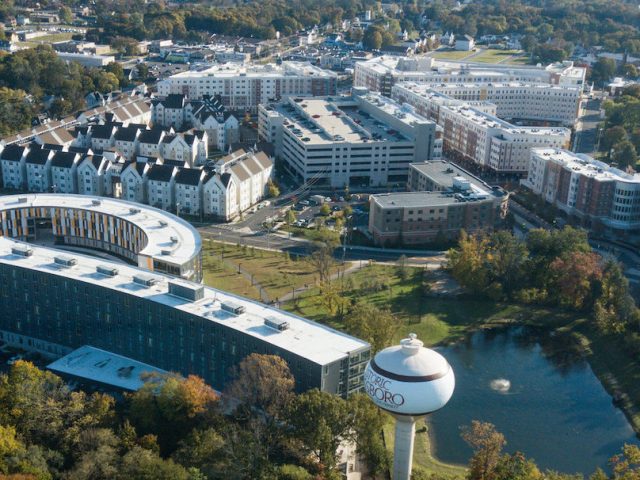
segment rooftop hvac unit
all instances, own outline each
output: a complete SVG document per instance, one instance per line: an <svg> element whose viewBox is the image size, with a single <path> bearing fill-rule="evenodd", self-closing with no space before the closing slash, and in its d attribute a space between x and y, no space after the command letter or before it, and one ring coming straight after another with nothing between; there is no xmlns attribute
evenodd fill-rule
<svg viewBox="0 0 640 480"><path fill-rule="evenodd" d="M159 283L159 279L153 276L141 273L140 274L134 275L133 278L134 283L147 287L150 287Z"/></svg>
<svg viewBox="0 0 640 480"><path fill-rule="evenodd" d="M78 260L73 257L68 256L64 255L59 255L54 257L54 263L61 266L66 267L71 267L77 265L77 261Z"/></svg>
<svg viewBox="0 0 640 480"><path fill-rule="evenodd" d="M130 208L129 211L130 214L137 214L141 212L142 211L138 208Z"/></svg>
<svg viewBox="0 0 640 480"><path fill-rule="evenodd" d="M92 205L97 206L101 205L101 201L96 199L95 199L93 200L92 201Z"/></svg>
<svg viewBox="0 0 640 480"><path fill-rule="evenodd" d="M27 203L28 199L27 197L19 197L18 200L19 203Z"/></svg>
<svg viewBox="0 0 640 480"><path fill-rule="evenodd" d="M161 251L161 255L166 256L170 256L172 253L172 251L168 249L162 249Z"/></svg>
<svg viewBox="0 0 640 480"><path fill-rule="evenodd" d="M289 322L283 319L271 316L264 319L264 324L269 327L279 331L283 331L289 329Z"/></svg>
<svg viewBox="0 0 640 480"><path fill-rule="evenodd" d="M33 255L33 250L27 246L25 245L17 245L11 248L11 250L12 254L24 257L29 257Z"/></svg>
<svg viewBox="0 0 640 480"><path fill-rule="evenodd" d="M178 242L178 237L176 236L171 236L170 238L171 242L175 244L176 243Z"/></svg>
<svg viewBox="0 0 640 480"><path fill-rule="evenodd" d="M159 223L160 227L165 227L169 224L166 221L162 220L160 220Z"/></svg>
<svg viewBox="0 0 640 480"><path fill-rule="evenodd" d="M176 281L169 281L169 294L192 301L196 301L200 300L204 298L204 288L202 285Z"/></svg>
<svg viewBox="0 0 640 480"><path fill-rule="evenodd" d="M119 272L117 268L105 265L98 265L96 268L97 273L108 276L113 277L117 276Z"/></svg>
<svg viewBox="0 0 640 480"><path fill-rule="evenodd" d="M239 315L245 312L246 311L246 307L245 306L234 303L234 302L227 301L221 303L221 308L225 311L231 313L235 315Z"/></svg>

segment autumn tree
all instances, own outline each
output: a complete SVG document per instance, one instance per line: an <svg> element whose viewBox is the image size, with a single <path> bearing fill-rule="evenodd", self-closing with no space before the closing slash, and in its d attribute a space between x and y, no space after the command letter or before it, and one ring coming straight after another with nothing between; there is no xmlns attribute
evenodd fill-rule
<svg viewBox="0 0 640 480"><path fill-rule="evenodd" d="M602 270L599 263L599 256L594 253L573 252L563 257L557 257L550 265L550 274L554 279L554 290L560 304L579 310L590 308L594 300L594 284L602 278Z"/></svg>
<svg viewBox="0 0 640 480"><path fill-rule="evenodd" d="M331 271L335 264L335 261L333 255L334 245L323 243L322 245L315 249L308 259L318 277L320 284L325 284L329 282L331 274Z"/></svg>
<svg viewBox="0 0 640 480"><path fill-rule="evenodd" d="M467 476L467 480L495 480L495 473L500 461L502 449L506 443L504 436L496 430L494 425L474 420L471 425L463 428L462 433L462 438L471 446L473 453L469 463L469 472Z"/></svg>
<svg viewBox="0 0 640 480"><path fill-rule="evenodd" d="M204 419L209 418L215 414L218 399L218 395L199 377L191 375L185 378L175 374L154 374L148 375L142 388L129 396L129 409L131 422L143 434L151 433L157 435L162 452L169 452L174 450L178 439L183 437Z"/></svg>
<svg viewBox="0 0 640 480"><path fill-rule="evenodd" d="M399 325L397 320L389 310L384 308L380 308L364 302L358 302L345 317L345 327L350 334L366 340L371 344L374 351L379 351L389 345Z"/></svg>
<svg viewBox="0 0 640 480"><path fill-rule="evenodd" d="M485 253L488 249L488 239L478 236L469 236L466 232L462 231L460 237L458 248L452 249L447 252L447 264L450 271L454 278L464 286L475 293L482 293L487 287L489 282L488 273L485 267Z"/></svg>

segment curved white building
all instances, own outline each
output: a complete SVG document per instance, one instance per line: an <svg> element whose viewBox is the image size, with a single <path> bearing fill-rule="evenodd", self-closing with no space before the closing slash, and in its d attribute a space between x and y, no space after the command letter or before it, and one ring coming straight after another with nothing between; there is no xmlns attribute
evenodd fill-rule
<svg viewBox="0 0 640 480"><path fill-rule="evenodd" d="M145 205L109 198L78 195L43 194L0 196L0 235L29 242L96 250L118 257L147 270L166 273L198 282L202 281L201 238L196 229L187 222L167 212Z"/></svg>

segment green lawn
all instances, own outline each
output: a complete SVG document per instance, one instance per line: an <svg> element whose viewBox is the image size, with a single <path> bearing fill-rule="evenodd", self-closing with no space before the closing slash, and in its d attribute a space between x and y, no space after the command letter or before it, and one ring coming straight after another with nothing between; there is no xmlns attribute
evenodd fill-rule
<svg viewBox="0 0 640 480"><path fill-rule="evenodd" d="M284 253L226 244L205 239L203 243L203 258L209 258L213 252L216 259L223 251L226 264L234 266L233 270L237 273L237 266L240 265L241 269L254 276L254 282L262 286L268 294L270 299L276 299L292 291L292 287L298 288L307 284L311 285L315 283L317 275L313 266L304 258L296 261ZM244 289L243 284L226 284L227 279L223 278L215 285L235 293L244 294L236 288ZM216 281L217 271L211 269L205 264L203 269L205 273L205 283ZM252 286L249 278L242 280ZM236 273L239 278L243 276Z"/></svg>
<svg viewBox="0 0 640 480"><path fill-rule="evenodd" d="M49 34L45 35L28 40L24 42L18 42L18 46L26 46L31 47L46 43L53 43L70 40L74 34L71 32L62 32L58 33Z"/></svg>
<svg viewBox="0 0 640 480"><path fill-rule="evenodd" d="M476 62L485 63L498 63L504 61L506 61L515 55L519 55L522 51L514 50L485 49L478 55L473 57L472 61Z"/></svg>
<svg viewBox="0 0 640 480"><path fill-rule="evenodd" d="M458 340L469 331L488 324L506 323L541 322L559 324L564 324L573 320L573 315L538 307L523 306L462 298L436 298L423 295L422 278L423 269L407 267L410 276L404 281L397 273L397 267L386 265L371 265L351 274L344 283L344 296L352 300L360 300L377 306L390 308L398 320L398 328L393 341L398 341L409 333L413 332L428 345ZM287 302L284 308L316 321L328 324L336 328L342 328L341 323L328 315L323 304L319 300L317 288L304 293L296 302ZM389 287L378 291L374 288L367 288L366 282L387 282Z"/></svg>
<svg viewBox="0 0 640 480"><path fill-rule="evenodd" d="M446 60L461 60L473 54L475 52L466 51L444 50L434 51L430 56L434 58Z"/></svg>
<svg viewBox="0 0 640 480"><path fill-rule="evenodd" d="M431 443L428 431L428 424L420 420L416 426L416 434L414 447L413 468L423 470L429 473L435 473L441 475L457 476L463 479L466 473L466 468L462 466L443 463L432 456L431 451ZM386 414L388 421L383 430L384 439L388 450L393 454L394 440L394 425L392 417Z"/></svg>
<svg viewBox="0 0 640 480"><path fill-rule="evenodd" d="M250 298L259 300L260 298L258 290L252 286L250 280L237 272L237 268L227 264L217 258L210 255L210 251L203 250L203 268L204 284L216 288L227 291Z"/></svg>

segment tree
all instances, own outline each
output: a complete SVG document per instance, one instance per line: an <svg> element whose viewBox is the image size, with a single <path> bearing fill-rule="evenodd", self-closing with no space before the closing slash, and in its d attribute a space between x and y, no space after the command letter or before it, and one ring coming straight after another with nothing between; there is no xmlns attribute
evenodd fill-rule
<svg viewBox="0 0 640 480"><path fill-rule="evenodd" d="M273 197L271 198L278 197L280 194L280 190L278 186L270 179L268 182L268 193L269 197Z"/></svg>
<svg viewBox="0 0 640 480"><path fill-rule="evenodd" d="M246 357L233 372L233 380L228 387L225 393L230 400L260 413L261 417L265 418L268 423L280 419L292 397L295 385L295 380L286 362L280 357L273 355L264 355L255 353Z"/></svg>
<svg viewBox="0 0 640 480"><path fill-rule="evenodd" d="M604 83L609 81L609 80L615 73L616 69L616 65L614 60L609 58L601 57L593 64L591 71L591 80L600 86L604 86Z"/></svg>
<svg viewBox="0 0 640 480"><path fill-rule="evenodd" d="M297 217L295 212L293 209L289 209L286 213L285 216L285 220L288 225L291 225L296 222Z"/></svg>
<svg viewBox="0 0 640 480"><path fill-rule="evenodd" d="M140 480L192 480L193 476L183 467L177 464L170 459L165 460L153 452L137 446L124 455L118 469L118 474L115 478L119 480L139 479Z"/></svg>
<svg viewBox="0 0 640 480"><path fill-rule="evenodd" d="M366 460L369 471L372 475L377 475L387 471L390 459L388 451L380 434L386 422L385 414L378 408L373 403L365 394L357 393L348 398L349 409L354 415L354 428L357 449L358 453Z"/></svg>
<svg viewBox="0 0 640 480"><path fill-rule="evenodd" d="M573 308L579 310L589 308L593 305L594 282L599 281L602 276L602 272L599 262L599 258L597 254L593 253L572 252L570 254L557 258L551 263L549 268L550 274L554 279L554 291L559 303Z"/></svg>
<svg viewBox="0 0 640 480"><path fill-rule="evenodd" d="M488 248L488 242L486 238L482 238L478 236L469 236L462 230L460 237L458 248L452 249L447 252L447 261L448 267L454 278L464 286L476 293L484 292L488 285L488 271L484 261L486 252Z"/></svg>
<svg viewBox="0 0 640 480"><path fill-rule="evenodd" d="M321 206L319 211L320 215L325 216L325 217L330 215L331 211L331 209L328 203L323 203Z"/></svg>
<svg viewBox="0 0 640 480"><path fill-rule="evenodd" d="M195 429L183 440L178 445L178 449L173 453L172 457L176 462L186 467L196 467L208 478L220 478L229 467L225 451L225 440L223 436L213 428L207 428L203 430Z"/></svg>
<svg viewBox="0 0 640 480"><path fill-rule="evenodd" d="M616 164L618 168L624 171L630 167L634 169L638 160L638 156L634 145L629 140L625 140L614 145L614 152L612 156L612 161Z"/></svg>
<svg viewBox="0 0 640 480"><path fill-rule="evenodd" d="M595 302L594 309L594 320L599 330L605 333L622 333L631 325L640 325L640 312L636 306L633 298L629 292L629 283L619 263L609 260L604 264L599 296Z"/></svg>
<svg viewBox="0 0 640 480"><path fill-rule="evenodd" d="M379 27L374 26L370 26L365 30L362 41L365 48L372 50L379 50L382 46L383 42L383 38L382 33Z"/></svg>
<svg viewBox="0 0 640 480"><path fill-rule="evenodd" d="M35 115L35 111L31 103L27 101L25 92L21 90L15 90L4 87L0 87L0 137L8 136L10 134L29 127L31 124L31 118Z"/></svg>
<svg viewBox="0 0 640 480"><path fill-rule="evenodd" d="M142 388L129 396L129 405L130 419L139 432L157 434L162 453L174 450L178 439L184 436L204 419L215 414L218 396L200 377L193 375L184 378L176 374L148 375Z"/></svg>
<svg viewBox="0 0 640 480"><path fill-rule="evenodd" d="M634 79L638 77L638 71L635 65L628 63L626 63L620 67L620 73L624 76L628 78Z"/></svg>
<svg viewBox="0 0 640 480"><path fill-rule="evenodd" d="M71 24L73 20L73 14L71 10L68 6L64 5L60 7L59 11L59 15L61 22L67 24Z"/></svg>
<svg viewBox="0 0 640 480"><path fill-rule="evenodd" d="M495 480L495 472L500 460L502 449L506 443L503 435L496 430L494 425L474 420L471 425L463 428L462 433L462 438L470 445L473 450L473 455L470 460L469 465L469 472L467 476L468 480Z"/></svg>
<svg viewBox="0 0 640 480"><path fill-rule="evenodd" d="M380 308L361 301L357 303L345 317L345 327L350 334L364 339L371 343L373 351L379 351L389 345L398 327L398 322L388 309Z"/></svg>
<svg viewBox="0 0 640 480"><path fill-rule="evenodd" d="M409 273L409 271L407 267L407 259L406 255L402 254L399 258L397 262L397 273L400 278L404 280L408 277Z"/></svg>
<svg viewBox="0 0 640 480"><path fill-rule="evenodd" d="M604 133L600 142L601 149L608 152L611 148L625 140L627 138L627 134L625 128L619 125L617 125L606 129Z"/></svg>
<svg viewBox="0 0 640 480"><path fill-rule="evenodd" d="M487 263L491 279L494 284L499 284L500 290L505 292L509 296L522 285L523 281L526 260L528 256L526 245L515 237L511 232L503 231L497 231L489 237L487 257Z"/></svg>
<svg viewBox="0 0 640 480"><path fill-rule="evenodd" d="M150 73L148 65L144 62L137 64L136 68L138 76L138 78L142 80L147 80L145 79L149 78Z"/></svg>
<svg viewBox="0 0 640 480"><path fill-rule="evenodd" d="M346 401L335 395L321 391L317 389L312 389L296 397L292 404L288 418L292 427L291 432L293 438L299 440L301 451L313 456L326 471L334 471L338 447L343 440L348 441L353 438L354 417Z"/></svg>
<svg viewBox="0 0 640 480"><path fill-rule="evenodd" d="M308 260L318 275L318 276L321 285L329 282L332 270L335 264L333 253L335 246L325 243L315 250L310 256Z"/></svg>

